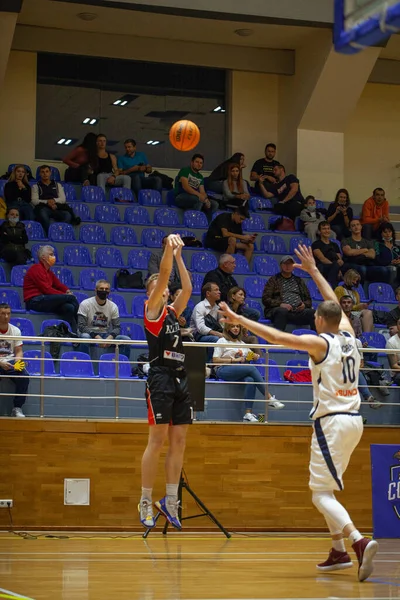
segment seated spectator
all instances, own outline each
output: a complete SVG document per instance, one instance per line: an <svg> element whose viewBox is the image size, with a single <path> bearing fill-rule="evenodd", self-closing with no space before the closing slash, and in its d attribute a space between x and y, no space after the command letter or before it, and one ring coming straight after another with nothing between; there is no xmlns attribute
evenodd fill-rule
<svg viewBox="0 0 400 600"><path fill-rule="evenodd" d="M350 206L350 198L347 189L339 189L336 195L335 200L328 208L326 219L335 233L338 240L342 240L343 237L348 237L351 235L350 228L350 222L353 218L353 212Z"/></svg>
<svg viewBox="0 0 400 600"><path fill-rule="evenodd" d="M0 257L12 266L17 265L23 265L32 257L30 250L24 247L28 242L28 238L25 226L25 224L19 221L19 212L17 208L9 208L6 214L6 218L0 226Z"/></svg>
<svg viewBox="0 0 400 600"><path fill-rule="evenodd" d="M344 264L341 271L344 273L348 270L357 270L360 274L362 284L366 280L384 282L388 281L390 274L384 267L375 266L376 253L374 247L374 243L370 240L363 238L361 233L362 229L361 223L359 219L353 219L350 223L351 237L342 239L342 248L344 260Z"/></svg>
<svg viewBox="0 0 400 600"><path fill-rule="evenodd" d="M48 245L39 247L38 256L39 262L30 267L25 276L23 284L23 295L27 310L33 310L37 312L50 313L58 314L59 318L68 322L73 333L77 333L77 313L79 304L76 298L73 294L56 276L51 270L56 261L53 247Z"/></svg>
<svg viewBox="0 0 400 600"><path fill-rule="evenodd" d="M254 164L251 170L250 180L256 182L255 187L256 194L264 195L263 190L267 190L269 192L275 192L275 186L277 179L274 173L274 167L279 165L280 163L275 160L276 150L276 145L273 143L268 143L265 148L265 157L258 159Z"/></svg>
<svg viewBox="0 0 400 600"><path fill-rule="evenodd" d="M208 282L202 289L202 295L205 299L200 302L194 307L191 318L190 326L197 342L217 342L219 338L223 337L221 325L219 323L219 309L218 304L221 294L218 285Z"/></svg>
<svg viewBox="0 0 400 600"><path fill-rule="evenodd" d="M12 171L8 181L5 185L4 190L4 198L8 209L13 208L18 208L22 220L34 220L34 207L32 203L32 190L30 186L27 174L24 166L20 164L17 164Z"/></svg>
<svg viewBox="0 0 400 600"><path fill-rule="evenodd" d="M36 220L40 222L47 236L52 219L57 222L73 223L73 213L66 203L65 193L61 184L51 179L51 168L46 165L40 166L40 180L32 187L32 203L35 207Z"/></svg>
<svg viewBox="0 0 400 600"><path fill-rule="evenodd" d="M118 157L117 163L121 175L130 177L132 189L138 199L139 192L143 189L152 189L157 191L162 195L162 182L161 178L155 175L151 175L153 171L152 167L148 162L146 154L142 152L137 152L136 147L136 141L133 139L127 139L124 143L125 151L125 155Z"/></svg>
<svg viewBox="0 0 400 600"><path fill-rule="evenodd" d="M0 303L0 377L7 377L15 386L15 393L11 415L13 417L25 417L22 408L26 400L26 395L29 385L29 375L25 368L23 360L23 342L20 340L9 340L7 336L21 336L21 332L19 328L10 324L11 312L11 307L5 303Z"/></svg>
<svg viewBox="0 0 400 600"><path fill-rule="evenodd" d="M239 250L243 250L247 261L250 263L254 248L254 244L257 234L243 234L242 223L250 216L246 208L239 208L232 212L221 213L211 221L205 239L205 246L213 249L219 252L230 254L234 254Z"/></svg>
<svg viewBox="0 0 400 600"><path fill-rule="evenodd" d="M80 348L81 351L90 354L93 360L97 360L105 352L98 352L98 348L115 350L115 344L112 344L112 340L131 340L128 336L120 335L120 320L118 307L115 303L108 299L110 292L110 284L105 280L97 280L95 287L95 296L84 300L80 304L78 310L78 337L86 339L94 339L105 340L98 345L81 343ZM119 345L119 353L125 355L129 360L130 354L130 345Z"/></svg>
<svg viewBox="0 0 400 600"><path fill-rule="evenodd" d="M336 287L334 291L339 301L342 296L350 296L354 303L352 311L354 315L361 319L362 327L363 332L369 332L373 331L373 312L369 308L369 304L373 301L364 302L360 302L360 296L356 288L360 285L361 279L360 274L355 270L351 269L346 272L343 278L343 284Z"/></svg>
<svg viewBox="0 0 400 600"><path fill-rule="evenodd" d="M168 236L165 236L162 240L162 251L152 252L148 264L148 276L159 273L162 256L167 242ZM176 284L180 285L180 281L179 270L174 257L174 259L169 281L170 285Z"/></svg>
<svg viewBox="0 0 400 600"><path fill-rule="evenodd" d="M333 288L336 287L342 272L340 270L344 263L337 244L331 241L332 234L330 226L327 221L321 221L318 225L318 230L321 238L313 242L311 247L316 261L317 267Z"/></svg>
<svg viewBox="0 0 400 600"><path fill-rule="evenodd" d="M224 205L235 208L240 207L247 207L250 196L250 192L246 181L243 180L241 170L239 164L235 163L231 163L228 167L228 173L227 178L223 183L223 195Z"/></svg>
<svg viewBox="0 0 400 600"><path fill-rule="evenodd" d="M230 308L236 313L258 322L260 315L259 311L246 306L246 292L243 287L235 286L229 290L227 297L227 302ZM242 339L244 343L250 345L259 343L258 337L248 332L249 331L242 326ZM260 353L259 348L254 352Z"/></svg>
<svg viewBox="0 0 400 600"><path fill-rule="evenodd" d="M228 177L228 171L229 167L232 163L239 164L241 174L246 165L245 164L245 156L241 153L235 153L228 159L216 167L208 177L207 180L207 189L216 193L221 194L223 193L223 183Z"/></svg>
<svg viewBox="0 0 400 600"><path fill-rule="evenodd" d="M178 320L181 330L181 334L183 341L194 341L193 331L190 327L190 323L192 312L192 310L188 305L179 317L178 316ZM177 284L173 284L169 286L170 296L170 305L175 301L182 291L181 283Z"/></svg>
<svg viewBox="0 0 400 600"><path fill-rule="evenodd" d="M378 408L382 406L382 403L377 400L371 393L368 387L368 383L364 373L364 369L365 365L364 357L362 353L360 353L361 357L359 374L358 383L358 389L364 401L368 403L372 408ZM360 340L356 339L357 346L360 348L362 344Z"/></svg>
<svg viewBox="0 0 400 600"><path fill-rule="evenodd" d="M363 332L362 326L360 318L354 310L354 301L351 295L347 295L341 296L339 301L342 309L345 314L348 318L353 328L355 336L358 340L360 338Z"/></svg>
<svg viewBox="0 0 400 600"><path fill-rule="evenodd" d="M292 174L286 175L285 167L280 164L275 166L273 171L277 181L272 192L269 192L265 187L263 182L259 182L259 186L262 193L266 198L277 198L278 202L274 205L273 209L275 213L288 218L294 222L301 212L303 207L304 201L300 188L299 181L296 176Z"/></svg>
<svg viewBox="0 0 400 600"><path fill-rule="evenodd" d="M400 318L400 287L396 287L398 288L395 291L396 297L397 303L398 301L398 306L390 311L388 315L387 322L387 326L390 330L391 327L397 327L397 323ZM396 334L391 334L394 335Z"/></svg>
<svg viewBox="0 0 400 600"><path fill-rule="evenodd" d="M363 226L362 234L367 239L376 238L379 229L382 224L389 221L389 204L385 197L385 191L381 188L376 188L373 192L372 196L364 202L361 215L361 222Z"/></svg>
<svg viewBox="0 0 400 600"><path fill-rule="evenodd" d="M106 150L107 139L104 134L99 134L96 139L97 151L97 163L93 173L96 177L97 185L103 189L104 193L106 192L106 186L115 187L113 186L122 187L127 189L131 189L131 180L129 176L120 174L120 171L117 166L117 160L115 155Z"/></svg>
<svg viewBox="0 0 400 600"><path fill-rule="evenodd" d="M392 371L392 379L394 384L400 385L400 320L398 320L397 325L397 330L395 334L387 341L386 345L386 349L394 350L398 350L398 353L392 353L388 354L388 358Z"/></svg>
<svg viewBox="0 0 400 600"><path fill-rule="evenodd" d="M317 210L316 205L315 196L310 195L305 198L305 207L300 214L300 218L304 224L304 231L308 238L312 241L316 241L319 237L319 224L325 221L325 210L323 211ZM336 238L336 234L330 230L330 238Z"/></svg>
<svg viewBox="0 0 400 600"><path fill-rule="evenodd" d="M212 212L218 209L218 202L208 197L204 187L204 177L200 172L204 163L204 159L203 155L197 153L192 156L190 167L183 167L179 172L175 180L175 205L184 210L197 210L205 212L209 223L212 217Z"/></svg>
<svg viewBox="0 0 400 600"><path fill-rule="evenodd" d="M248 422L258 422L257 416L253 414L253 406L257 389L264 400L265 396L265 381L255 365L247 364L244 366L238 366L248 363L252 360L257 361L261 356L245 347L242 338L242 330L241 325L234 325L225 323L223 327L223 336L218 341L213 353L213 363L219 365L216 370L217 377L225 381L246 382L244 387L245 413L243 417L243 421ZM278 409L284 408L284 404L268 393L268 404L271 408Z"/></svg>
<svg viewBox="0 0 400 600"><path fill-rule="evenodd" d="M65 182L80 183L84 186L91 185L96 185L97 181L94 172L97 166L98 157L97 156L97 145L96 143L97 137L95 133L90 132L84 137L83 141L63 158L63 162L68 166L64 174L64 178Z"/></svg>
<svg viewBox="0 0 400 600"><path fill-rule="evenodd" d="M374 247L376 254L376 264L379 265L384 266L389 270L390 274L389 284L394 285L399 278L400 252L400 248L396 243L396 233L392 224L388 222L383 222L379 228L377 234L377 238L374 243Z"/></svg>
<svg viewBox="0 0 400 600"><path fill-rule="evenodd" d="M291 256L287 255L281 258L280 263L281 273L270 277L264 288L262 299L264 307L265 318L271 319L273 326L281 331L285 331L288 324L291 323L301 327L309 325L311 329L314 329L314 312L309 291L303 279L293 274L294 261Z"/></svg>

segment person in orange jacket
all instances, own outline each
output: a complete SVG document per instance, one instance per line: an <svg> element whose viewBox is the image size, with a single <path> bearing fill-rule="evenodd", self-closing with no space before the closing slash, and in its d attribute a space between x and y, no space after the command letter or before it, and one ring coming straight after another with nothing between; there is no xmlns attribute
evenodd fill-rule
<svg viewBox="0 0 400 600"><path fill-rule="evenodd" d="M389 222L389 204L385 196L385 191L379 187L373 191L373 195L365 201L362 208L361 219L360 219L363 226L362 234L364 238L371 239L376 236L376 234L380 226L384 222Z"/></svg>

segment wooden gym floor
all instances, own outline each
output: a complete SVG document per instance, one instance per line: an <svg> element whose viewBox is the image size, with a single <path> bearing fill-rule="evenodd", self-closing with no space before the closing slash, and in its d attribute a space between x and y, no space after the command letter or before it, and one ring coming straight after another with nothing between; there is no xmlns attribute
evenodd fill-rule
<svg viewBox="0 0 400 600"><path fill-rule="evenodd" d="M145 542L138 534L96 534L62 533L59 540L53 531L50 539L44 534L34 534L34 538L23 539L9 533L0 533L0 598L21 597L37 600L139 600L284 599L348 598L369 599L400 598L400 540L382 540L373 575L367 582L358 583L355 562L352 569L328 574L317 572L315 564L326 558L330 545L328 538L322 536L234 534L229 541L221 533L169 533L165 537L153 531Z"/></svg>

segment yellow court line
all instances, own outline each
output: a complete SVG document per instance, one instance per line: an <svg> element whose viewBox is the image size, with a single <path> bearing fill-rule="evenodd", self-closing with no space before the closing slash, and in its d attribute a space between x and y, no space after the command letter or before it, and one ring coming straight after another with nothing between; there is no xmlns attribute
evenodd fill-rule
<svg viewBox="0 0 400 600"><path fill-rule="evenodd" d="M106 541L147 541L170 540L202 540L207 541L214 540L231 541L223 538L225 536L217 537L217 533L214 537L188 537L177 534L162 536L153 536L144 540L141 533L136 537L129 537L129 533L126 537L112 537L99 537L91 535L85 536L76 535L60 534L68 538L57 539L56 535L48 538L39 533L39 537L35 540L28 541L58 541L64 542L76 540L81 541L85 540L90 541L95 541L99 540ZM246 541L251 539L258 540L284 541L307 540L325 540L329 538L329 533L325 537L303 536L290 537L282 536L278 537L265 534L236 534L232 533L235 541L241 540ZM27 541L19 535L5 536L0 536L0 541L12 539L16 540ZM33 532L31 535L36 536ZM366 537L372 537L367 535Z"/></svg>

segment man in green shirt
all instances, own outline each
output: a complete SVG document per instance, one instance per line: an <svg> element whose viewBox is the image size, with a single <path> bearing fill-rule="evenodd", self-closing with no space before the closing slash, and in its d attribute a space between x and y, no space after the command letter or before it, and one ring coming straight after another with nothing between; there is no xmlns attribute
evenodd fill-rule
<svg viewBox="0 0 400 600"><path fill-rule="evenodd" d="M208 197L204 187L204 178L200 172L204 163L204 157L200 154L194 154L191 160L190 167L181 168L175 180L175 205L184 210L201 210L205 213L209 222L211 221L212 212L218 209L218 203L214 200Z"/></svg>

